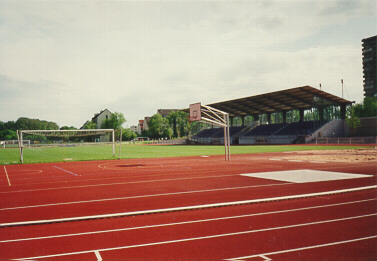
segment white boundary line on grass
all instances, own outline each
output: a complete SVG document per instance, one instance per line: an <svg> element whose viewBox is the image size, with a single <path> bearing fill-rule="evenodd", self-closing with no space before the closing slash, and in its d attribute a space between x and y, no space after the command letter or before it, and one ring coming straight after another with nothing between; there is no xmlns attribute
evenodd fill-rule
<svg viewBox="0 0 377 261"><path fill-rule="evenodd" d="M363 215L337 219L328 220L297 224L278 227L273 227L260 229L235 232L205 236L200 237L186 238L173 240L148 243L108 248L73 252L56 254L51 255L39 256L16 259L14 260L31 260L36 259L56 257L61 256L65 256L81 254L97 252L102 251L107 251L127 249L133 248L144 247L176 243L193 241L197 240L210 239L231 236L263 232L270 231L293 228L321 224L336 222L355 219L371 217L377 215L377 213L373 213L371 214ZM314 248L320 246L332 245L338 242L332 242L327 244L311 246L306 248ZM373 234L373 236L366 237L358 239L351 239L354 241L373 238L377 236ZM258 256L271 254L275 252L271 252L271 253L255 255ZM347 242L351 240L346 241L340 241L343 242ZM296 251L300 249L294 249Z"/></svg>
<svg viewBox="0 0 377 261"><path fill-rule="evenodd" d="M18 226L27 225L44 224L51 223L64 222L85 220L89 220L105 218L118 217L151 214L158 213L173 212L187 210L191 210L208 208L229 206L238 205L259 203L266 202L286 200L306 198L311 197L315 197L327 195L344 193L367 190L376 189L377 185L372 186L360 187L348 189L328 191L322 192L303 194L278 197L267 198L238 201L218 203L199 205L179 207L172 208L158 209L146 210L127 212L108 214L75 217L56 219L38 220L17 222L5 223L1 223L0 227Z"/></svg>

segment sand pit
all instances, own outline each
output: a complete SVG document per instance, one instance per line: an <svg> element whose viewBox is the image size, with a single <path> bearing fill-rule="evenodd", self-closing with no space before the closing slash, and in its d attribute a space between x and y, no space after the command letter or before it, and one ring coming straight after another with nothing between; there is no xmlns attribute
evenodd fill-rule
<svg viewBox="0 0 377 261"><path fill-rule="evenodd" d="M300 151L295 153L295 155L290 155L286 157L280 157L283 159L313 161L337 162L373 162L373 161L377 163L377 148L368 148L366 149L351 149L329 150L320 150Z"/></svg>

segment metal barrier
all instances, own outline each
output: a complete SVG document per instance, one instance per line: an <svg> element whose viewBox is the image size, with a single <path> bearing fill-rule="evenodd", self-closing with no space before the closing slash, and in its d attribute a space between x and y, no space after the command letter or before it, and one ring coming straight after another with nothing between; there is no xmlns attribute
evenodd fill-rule
<svg viewBox="0 0 377 261"><path fill-rule="evenodd" d="M309 142L307 143L322 144L377 144L377 137L329 137L325 138L316 138L312 140Z"/></svg>

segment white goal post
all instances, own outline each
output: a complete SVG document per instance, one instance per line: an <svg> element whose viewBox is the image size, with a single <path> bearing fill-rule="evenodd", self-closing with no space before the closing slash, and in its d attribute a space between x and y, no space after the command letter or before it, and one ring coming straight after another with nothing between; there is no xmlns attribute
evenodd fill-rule
<svg viewBox="0 0 377 261"><path fill-rule="evenodd" d="M87 136L100 135L110 133L112 133L112 143L113 155L115 158L115 130L113 129L79 129L77 130L17 130L17 134L18 142L20 153L20 159L22 164L23 162L23 154L24 142L23 138L24 134L34 135L38 135L54 137L83 137Z"/></svg>

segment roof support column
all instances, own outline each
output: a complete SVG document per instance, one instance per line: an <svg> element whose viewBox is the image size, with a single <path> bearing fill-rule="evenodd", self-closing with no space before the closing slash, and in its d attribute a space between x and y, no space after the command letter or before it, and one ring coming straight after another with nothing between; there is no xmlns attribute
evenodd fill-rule
<svg viewBox="0 0 377 261"><path fill-rule="evenodd" d="M322 107L318 107L319 113L319 119L322 123L324 120L324 107L320 106Z"/></svg>
<svg viewBox="0 0 377 261"><path fill-rule="evenodd" d="M345 118L346 120L346 105L342 104L340 107L340 118L344 120Z"/></svg>
<svg viewBox="0 0 377 261"><path fill-rule="evenodd" d="M254 114L252 115L253 117L254 122L255 121L259 121L260 119L260 118L259 114Z"/></svg>
<svg viewBox="0 0 377 261"><path fill-rule="evenodd" d="M283 121L284 124L288 123L287 122L287 111L282 111Z"/></svg>
<svg viewBox="0 0 377 261"><path fill-rule="evenodd" d="M267 118L268 124L271 124L271 113L267 113Z"/></svg>
<svg viewBox="0 0 377 261"><path fill-rule="evenodd" d="M300 113L300 117L299 121L302 122L304 121L304 109L300 109L299 111Z"/></svg>

